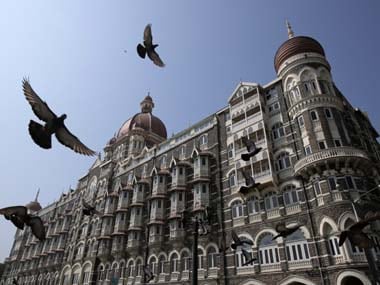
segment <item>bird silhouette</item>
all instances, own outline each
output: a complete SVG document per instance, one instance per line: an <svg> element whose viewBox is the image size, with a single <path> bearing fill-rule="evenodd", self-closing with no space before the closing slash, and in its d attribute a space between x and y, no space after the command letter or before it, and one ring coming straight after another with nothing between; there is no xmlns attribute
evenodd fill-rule
<svg viewBox="0 0 380 285"><path fill-rule="evenodd" d="M275 229L279 234L272 238L272 240L274 240L281 236L281 237L285 238L298 230L301 226L302 225L298 224L294 226L290 227L286 227L285 223L283 222L281 222L277 224Z"/></svg>
<svg viewBox="0 0 380 285"><path fill-rule="evenodd" d="M380 219L380 211L379 211L375 213L371 212L367 213L367 214L363 220L357 222L351 226L350 226L348 230L342 231L339 238L339 246L343 245L347 238L351 243L354 246L358 246L359 248L363 248L367 249L373 247L373 241L369 238L367 234L363 232L363 229L370 224L370 223Z"/></svg>
<svg viewBox="0 0 380 285"><path fill-rule="evenodd" d="M252 254L247 251L246 250L242 248L241 250L243 255L245 259L245 263L241 265L245 266L249 264L253 264L257 259L258 258L252 257Z"/></svg>
<svg viewBox="0 0 380 285"><path fill-rule="evenodd" d="M58 141L62 144L78 153L91 156L97 154L86 146L66 128L64 121L68 116L64 114L59 117L50 109L46 102L43 101L35 92L32 88L28 80L24 78L23 81L23 88L24 94L32 109L36 116L41 120L45 122L44 126L30 119L29 128L29 133L35 143L45 149L50 149L52 146L51 137L54 132Z"/></svg>
<svg viewBox="0 0 380 285"><path fill-rule="evenodd" d="M99 216L102 214L98 211L97 211L95 207L88 204L88 202L87 204L83 198L82 200L82 204L83 208L82 211L84 215L89 216L97 215Z"/></svg>
<svg viewBox="0 0 380 285"><path fill-rule="evenodd" d="M16 279L17 278L13 278L12 284L14 285L18 285L19 283L18 282L18 278Z"/></svg>
<svg viewBox="0 0 380 285"><path fill-rule="evenodd" d="M149 58L153 61L153 63L160 67L164 67L165 65L162 61L158 54L155 50L155 48L159 46L158 44L153 44L153 40L151 28L151 24L149 24L144 28L143 45L138 43L137 47L137 51L139 56L144 59L146 54L147 54Z"/></svg>
<svg viewBox="0 0 380 285"><path fill-rule="evenodd" d="M0 214L4 215L6 219L11 221L16 227L23 230L25 225L29 226L31 228L32 232L38 239L42 241L45 239L46 235L45 229L42 221L40 217L31 215L27 213L27 208L23 206L13 206L9 207L0 209Z"/></svg>
<svg viewBox="0 0 380 285"><path fill-rule="evenodd" d="M245 161L249 161L251 157L255 156L258 153L263 149L260 147L256 147L256 146L253 140L250 140L245 137L242 137L242 141L245 146L246 146L248 153L245 153L241 154L241 159Z"/></svg>
<svg viewBox="0 0 380 285"><path fill-rule="evenodd" d="M243 170L241 170L242 175L244 176L246 186L241 186L239 190L239 193L244 196L248 194L249 192L258 187L261 183L256 183L254 179L250 174Z"/></svg>
<svg viewBox="0 0 380 285"><path fill-rule="evenodd" d="M144 266L143 269L145 277L145 282L148 283L152 280L154 279L154 275L150 268L150 266Z"/></svg>
<svg viewBox="0 0 380 285"><path fill-rule="evenodd" d="M231 248L235 250L239 247L243 247L245 245L249 245L253 246L253 242L249 240L241 240L238 236L233 230L231 233L233 241L232 245L231 243Z"/></svg>

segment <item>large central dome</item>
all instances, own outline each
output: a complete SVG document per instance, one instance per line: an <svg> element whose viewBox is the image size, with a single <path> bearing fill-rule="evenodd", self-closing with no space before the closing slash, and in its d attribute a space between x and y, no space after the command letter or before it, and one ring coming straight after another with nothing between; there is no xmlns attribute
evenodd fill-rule
<svg viewBox="0 0 380 285"><path fill-rule="evenodd" d="M117 133L116 139L126 136L131 130L139 128L143 129L143 130L151 132L165 139L167 138L167 133L166 128L163 122L156 116L152 115L152 111L154 104L152 99L148 94L140 104L141 108L141 112L136 114L131 118L126 121L121 127Z"/></svg>

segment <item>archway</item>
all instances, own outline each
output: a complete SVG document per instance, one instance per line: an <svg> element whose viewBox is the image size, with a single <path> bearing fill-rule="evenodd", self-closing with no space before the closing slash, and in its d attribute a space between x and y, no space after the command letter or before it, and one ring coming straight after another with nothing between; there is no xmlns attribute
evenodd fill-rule
<svg viewBox="0 0 380 285"><path fill-rule="evenodd" d="M352 276L347 276L342 279L341 285L364 285L364 284L361 280L356 277Z"/></svg>

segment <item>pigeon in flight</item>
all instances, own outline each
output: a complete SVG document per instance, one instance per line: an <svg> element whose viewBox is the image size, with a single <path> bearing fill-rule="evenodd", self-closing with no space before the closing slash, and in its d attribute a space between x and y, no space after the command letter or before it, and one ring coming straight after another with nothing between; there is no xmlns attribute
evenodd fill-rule
<svg viewBox="0 0 380 285"><path fill-rule="evenodd" d="M27 214L27 208L23 206L14 206L0 209L0 214L4 215L6 219L11 221L16 227L23 230L25 225L29 226L31 228L32 232L38 239L42 241L45 239L46 235L45 229L42 221L40 217Z"/></svg>
<svg viewBox="0 0 380 285"><path fill-rule="evenodd" d="M301 226L300 224L290 227L286 227L285 223L283 222L281 222L277 224L275 229L279 234L272 238L272 240L274 240L281 236L281 237L285 238L298 230Z"/></svg>
<svg viewBox="0 0 380 285"><path fill-rule="evenodd" d="M238 192L244 196L248 194L251 190L256 188L262 183L256 183L254 179L250 174L243 170L241 170L241 172L243 175L245 179L245 186L241 186Z"/></svg>
<svg viewBox="0 0 380 285"><path fill-rule="evenodd" d="M146 266L144 267L143 268L143 269L145 277L145 282L148 283L152 280L154 279L154 275L150 268L150 266Z"/></svg>
<svg viewBox="0 0 380 285"><path fill-rule="evenodd" d="M238 248L236 247L243 247L245 245L249 245L253 246L253 242L250 240L241 240L233 230L232 233L232 238L234 242L234 243L231 244L231 248L235 250Z"/></svg>
<svg viewBox="0 0 380 285"><path fill-rule="evenodd" d="M373 247L373 241L369 238L367 234L362 231L362 230L372 222L377 221L375 220L380 220L380 211L375 213L371 213L373 212L367 214L364 219L350 226L348 230L344 231L341 232L339 240L339 246L342 246L346 240L348 238L352 245L354 246L358 246L359 248L363 248L367 249Z"/></svg>
<svg viewBox="0 0 380 285"><path fill-rule="evenodd" d="M18 285L19 283L18 282L18 278L16 279L17 278L13 278L12 284L14 285Z"/></svg>
<svg viewBox="0 0 380 285"><path fill-rule="evenodd" d="M87 204L83 198L82 200L82 204L83 208L82 211L84 215L89 216L97 215L100 216L101 214L95 207L88 204L88 202Z"/></svg>
<svg viewBox="0 0 380 285"><path fill-rule="evenodd" d="M251 157L255 156L258 153L263 149L260 147L256 147L256 146L253 140L250 140L245 137L242 137L242 141L245 146L246 146L248 153L245 153L241 154L241 159L245 161L249 161Z"/></svg>
<svg viewBox="0 0 380 285"><path fill-rule="evenodd" d="M34 142L41 147L45 149L49 149L52 147L51 140L52 133L55 133L56 137L60 143L70 148L76 152L85 155L95 155L96 153L83 144L83 143L66 128L64 121L68 115L64 114L59 117L48 107L47 103L43 101L35 92L32 88L28 80L24 78L23 81L23 88L24 94L32 109L36 116L41 120L45 122L44 126L30 119L29 128L29 132Z"/></svg>
<svg viewBox="0 0 380 285"><path fill-rule="evenodd" d="M164 67L165 65L162 61L159 56L155 50L156 47L158 47L158 44L153 44L153 40L151 28L151 24L149 24L145 27L143 41L143 45L138 43L137 47L137 51L139 56L144 59L146 54L147 54L149 58L153 61L153 63L160 67Z"/></svg>
<svg viewBox="0 0 380 285"><path fill-rule="evenodd" d="M245 263L241 265L245 266L249 264L254 264L252 263L258 259L251 256L253 255L247 251L246 250L242 248L241 250L243 255L245 259Z"/></svg>

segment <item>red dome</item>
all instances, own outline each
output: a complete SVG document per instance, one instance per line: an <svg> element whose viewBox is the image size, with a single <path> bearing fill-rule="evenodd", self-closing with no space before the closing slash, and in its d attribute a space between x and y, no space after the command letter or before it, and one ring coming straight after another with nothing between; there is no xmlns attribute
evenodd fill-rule
<svg viewBox="0 0 380 285"><path fill-rule="evenodd" d="M289 39L282 44L277 51L275 55L274 62L274 66L277 73L280 65L284 62L289 58L295 55L302 53L312 52L317 53L323 56L325 56L324 50L319 42L314 39L310 37L302 36L296 36L298 37L293 37Z"/></svg>
<svg viewBox="0 0 380 285"><path fill-rule="evenodd" d="M125 122L121 127L118 132L116 138L119 138L128 134L129 131L136 128L141 128L147 131L150 131L166 139L167 137L167 133L166 128L163 122L158 118L150 113L138 113L130 119Z"/></svg>

